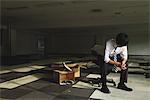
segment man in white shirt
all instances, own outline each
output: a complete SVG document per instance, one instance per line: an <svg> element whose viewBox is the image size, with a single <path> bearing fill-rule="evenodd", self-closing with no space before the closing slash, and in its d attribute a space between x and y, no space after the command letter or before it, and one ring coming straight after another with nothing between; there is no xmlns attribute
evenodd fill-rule
<svg viewBox="0 0 150 100"><path fill-rule="evenodd" d="M121 71L120 78L120 83L119 83L117 88L120 89L128 91L132 91L132 89L127 87L125 84L125 82L127 83L128 68L127 67L128 52L127 48L128 42L128 35L124 33L119 33L116 37L116 39L112 39L107 41L106 44L105 50L104 61L105 62L102 66L102 71L101 75L102 79L102 88L100 90L105 93L110 93L110 92L106 84L106 77L111 71L113 69L117 72L119 70Z"/></svg>

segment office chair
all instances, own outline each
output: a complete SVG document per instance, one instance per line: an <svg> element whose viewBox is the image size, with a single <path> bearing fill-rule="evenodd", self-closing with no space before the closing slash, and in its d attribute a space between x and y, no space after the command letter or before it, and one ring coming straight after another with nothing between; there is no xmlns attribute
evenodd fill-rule
<svg viewBox="0 0 150 100"><path fill-rule="evenodd" d="M98 65L100 70L99 71L100 73L99 74L103 73L101 72L102 70L102 66L104 66L104 56L102 55L97 54L96 57L97 58L95 62L94 60L93 62ZM97 78L97 79L90 80L90 82L93 86L93 84L98 84L99 87L102 82L102 79L101 78ZM112 79L107 79L107 81L106 79L107 83L112 83L115 87L116 85L115 81L111 78Z"/></svg>
<svg viewBox="0 0 150 100"><path fill-rule="evenodd" d="M102 69L101 68L103 67L100 67L104 65L104 60L103 51L104 49L100 46L97 45L95 46L91 49L91 54L96 57L96 60L91 61L96 64L99 68L99 74L101 74ZM82 81L88 83L90 83L93 87L94 84L98 84L98 87L100 87L102 82L102 80L99 76L98 78L84 78L79 81ZM107 83L112 83L115 87L116 85L116 84L114 80L112 79L107 79L107 81L106 79ZM103 52L98 52L101 51Z"/></svg>

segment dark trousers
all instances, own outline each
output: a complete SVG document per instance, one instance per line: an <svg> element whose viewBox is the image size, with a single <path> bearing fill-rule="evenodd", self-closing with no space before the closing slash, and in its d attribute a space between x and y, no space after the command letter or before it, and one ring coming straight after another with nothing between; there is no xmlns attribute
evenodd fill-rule
<svg viewBox="0 0 150 100"><path fill-rule="evenodd" d="M114 65L105 63L103 58L105 58L103 56L99 55L98 54L97 59L99 62L99 64L98 64L100 67L101 72L99 73L101 73L102 81L102 85L106 85L107 78L106 78L109 73L111 72L114 67ZM120 83L122 84L126 82L127 83L128 72L128 68L126 65L127 69L125 70L121 70L120 75ZM120 59L118 56L119 59L117 60L121 60Z"/></svg>

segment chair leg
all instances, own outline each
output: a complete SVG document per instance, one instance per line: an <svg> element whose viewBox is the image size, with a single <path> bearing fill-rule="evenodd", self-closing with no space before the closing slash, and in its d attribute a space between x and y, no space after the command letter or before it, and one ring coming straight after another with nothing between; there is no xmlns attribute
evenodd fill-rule
<svg viewBox="0 0 150 100"><path fill-rule="evenodd" d="M113 81L114 86L116 86L116 83Z"/></svg>
<svg viewBox="0 0 150 100"><path fill-rule="evenodd" d="M101 87L101 83L98 83L98 87Z"/></svg>
<svg viewBox="0 0 150 100"><path fill-rule="evenodd" d="M114 80L112 79L107 80L108 83L113 83L114 86L116 86L116 84Z"/></svg>

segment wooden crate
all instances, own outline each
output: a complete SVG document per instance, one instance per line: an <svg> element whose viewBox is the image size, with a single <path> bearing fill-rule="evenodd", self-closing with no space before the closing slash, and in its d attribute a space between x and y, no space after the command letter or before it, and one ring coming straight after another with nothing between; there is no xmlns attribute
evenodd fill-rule
<svg viewBox="0 0 150 100"><path fill-rule="evenodd" d="M80 77L80 66L77 64L65 64L74 72L74 77L77 78L75 77ZM54 64L50 67L54 68L54 70L64 71L68 71L67 70L62 64Z"/></svg>
<svg viewBox="0 0 150 100"><path fill-rule="evenodd" d="M54 70L53 77L55 82L59 83L60 84L64 81L71 80L75 80L75 75L74 77L75 73L72 71L64 71L58 70Z"/></svg>
<svg viewBox="0 0 150 100"><path fill-rule="evenodd" d="M78 66L74 67L70 67L74 73L74 76L75 78L80 77L80 67Z"/></svg>

